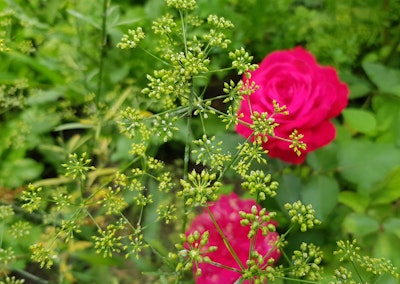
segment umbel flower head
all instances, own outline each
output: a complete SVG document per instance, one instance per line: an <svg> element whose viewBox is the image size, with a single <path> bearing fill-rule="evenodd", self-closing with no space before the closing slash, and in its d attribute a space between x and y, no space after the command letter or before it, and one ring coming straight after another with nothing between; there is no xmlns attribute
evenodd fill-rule
<svg viewBox="0 0 400 284"><path fill-rule="evenodd" d="M193 266L197 284L224 283L234 283L243 275L237 271L247 270L248 268L250 251L250 243L252 243L253 249L262 258L258 263L258 268L264 268L268 265L270 265L280 257L280 251L275 247L279 237L275 230L277 223L269 218L268 213L261 213L266 211L256 204L254 200L242 200L236 194L232 193L229 195L222 195L219 200L213 203L209 203L209 211L205 210L193 220L190 227L186 232L187 236L197 231L201 234L208 231L208 243L201 249L207 253L202 256L206 256L212 261L202 262ZM215 221L218 225L229 244L236 254L237 259L232 255L210 216L210 211ZM239 260L244 267L240 267L237 260ZM200 268L201 272L200 276L196 275ZM217 247L217 250L208 250L213 247ZM227 267L236 269L236 271L229 270Z"/></svg>
<svg viewBox="0 0 400 284"><path fill-rule="evenodd" d="M253 124L254 113L267 113L269 120L276 110L274 101L280 106L286 106L287 115L279 114L273 116L273 122L278 124L267 141L263 140L263 147L269 151L268 155L293 164L301 164L306 159L306 154L326 145L334 139L336 134L336 129L330 120L339 115L347 105L349 91L347 85L339 80L336 70L332 67L319 65L313 55L300 46L290 50L274 51L266 57L255 71L251 72L251 78L243 77L243 81L248 85L255 83L258 87L251 95L244 95L238 113L240 119L244 122L237 125L236 131L246 138L253 134L253 129L248 126ZM294 130L303 136L301 140L307 145L299 155L289 147L291 143L275 137L289 138Z"/></svg>

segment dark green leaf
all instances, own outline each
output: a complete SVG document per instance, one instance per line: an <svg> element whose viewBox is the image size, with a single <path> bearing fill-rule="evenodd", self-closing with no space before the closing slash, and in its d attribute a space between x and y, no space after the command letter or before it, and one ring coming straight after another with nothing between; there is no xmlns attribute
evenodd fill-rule
<svg viewBox="0 0 400 284"><path fill-rule="evenodd" d="M303 187L303 186L299 177L293 174L285 174L278 180L279 182L279 187L277 191L277 195L276 198L280 206L282 206L287 203L292 203L297 201L300 200L300 192Z"/></svg>
<svg viewBox="0 0 400 284"><path fill-rule="evenodd" d="M303 187L305 188L301 191L301 195L303 203L312 205L316 212L316 217L323 221L327 218L334 208L338 201L339 187L337 182L334 178L326 176L315 176Z"/></svg>

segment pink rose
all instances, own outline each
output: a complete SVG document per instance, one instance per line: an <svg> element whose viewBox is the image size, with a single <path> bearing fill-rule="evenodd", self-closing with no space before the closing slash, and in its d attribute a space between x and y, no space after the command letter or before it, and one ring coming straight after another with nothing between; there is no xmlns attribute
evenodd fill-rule
<svg viewBox="0 0 400 284"><path fill-rule="evenodd" d="M274 157L293 164L300 164L306 159L306 154L326 145L334 139L336 134L336 129L330 120L339 115L347 105L349 92L346 84L340 81L335 69L331 67L324 67L319 65L313 55L301 47L293 49L273 52L266 57L255 71L251 72L250 84L253 80L259 87L249 98L252 111L266 112L270 115L274 113L273 99L281 106L285 105L290 115L277 115L273 118L279 125L275 130L275 135L286 139L295 129L305 137L301 140L308 146L299 157L289 146L290 143L271 137L262 146L269 151L269 156ZM252 123L250 109L246 97L241 103L238 113L245 116L241 119L248 123ZM243 124L239 124L236 129L238 133L245 137L249 137L253 131ZM243 76L243 81L248 80Z"/></svg>
<svg viewBox="0 0 400 284"><path fill-rule="evenodd" d="M252 206L256 205L257 209L261 210L260 206L255 204L255 200L241 200L235 193L223 196L216 202L209 206L211 212L231 245L241 261L245 265L248 259L250 242L248 235L251 226L243 226L239 223L242 218L239 215L239 210L250 214ZM218 246L217 251L206 254L213 261L239 270L239 266L225 245L221 236L217 230L208 213L204 210L202 214L198 215L193 221L186 233L187 236L197 230L201 234L207 231L209 232L209 239L208 243L204 248L205 252L209 246ZM241 274L224 268L218 267L208 263L199 263L202 272L200 276L196 278L196 284L225 283L233 283L241 277ZM267 255L266 260L272 258L276 260L280 257L280 252L274 246L280 236L275 232L269 232L264 236L259 229L256 238L256 251L264 256ZM277 226L277 222L271 222L267 223ZM262 225L267 227L267 224Z"/></svg>

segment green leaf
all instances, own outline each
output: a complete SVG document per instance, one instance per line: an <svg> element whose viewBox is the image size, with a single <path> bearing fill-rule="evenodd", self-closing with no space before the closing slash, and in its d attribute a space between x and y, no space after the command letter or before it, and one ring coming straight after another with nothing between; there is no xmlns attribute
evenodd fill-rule
<svg viewBox="0 0 400 284"><path fill-rule="evenodd" d="M363 133L367 133L375 130L377 125L377 124L376 120L374 116L371 112L365 110L352 108L346 108L342 113L346 124L351 127L355 131Z"/></svg>
<svg viewBox="0 0 400 284"><path fill-rule="evenodd" d="M145 11L150 19L154 19L160 16L162 12L162 5L163 1L161 0L148 0L145 5Z"/></svg>
<svg viewBox="0 0 400 284"><path fill-rule="evenodd" d="M399 238L400 238L400 218L396 218L395 217L387 219L383 224L383 227L384 231L390 232L394 234Z"/></svg>
<svg viewBox="0 0 400 284"><path fill-rule="evenodd" d="M396 236L395 235L388 232L384 232L379 234L377 240L374 245L374 257L378 257L379 258L383 257L387 259L387 260L391 260L394 266L399 266L400 264L399 252L400 250L400 239ZM384 282L380 282L378 283L382 283Z"/></svg>
<svg viewBox="0 0 400 284"><path fill-rule="evenodd" d="M343 227L346 233L352 234L358 237L362 237L367 235L378 231L379 229L379 225L378 221L366 215L356 213L352 213L348 215L347 215L343 223Z"/></svg>
<svg viewBox="0 0 400 284"><path fill-rule="evenodd" d="M373 204L388 204L397 200L400 199L400 166L398 166L389 173L385 178L382 183L379 190L373 193Z"/></svg>
<svg viewBox="0 0 400 284"><path fill-rule="evenodd" d="M314 171L321 172L330 172L336 170L338 165L337 159L337 155L338 147L337 143L333 142L326 146L308 154L307 157L307 163L312 167Z"/></svg>
<svg viewBox="0 0 400 284"><path fill-rule="evenodd" d="M214 115L209 115L203 122L199 119L194 119L192 129L193 127L193 132L195 137L201 137L203 133L203 126L206 130L208 136L214 135L218 133L226 133L226 124L222 122L220 118L218 116Z"/></svg>
<svg viewBox="0 0 400 284"><path fill-rule="evenodd" d="M124 136L119 136L114 140L115 145L115 149L111 155L111 161L114 162L128 160L130 161L132 159L132 155L130 154L129 153L131 149L132 142L128 137Z"/></svg>
<svg viewBox="0 0 400 284"><path fill-rule="evenodd" d="M400 150L395 145L383 143L376 143L368 141L356 141L344 141L339 150L338 156L340 173L346 180L356 185L357 190L361 191L365 194L369 194L378 189L379 189L378 185L393 168L399 165L400 157Z"/></svg>
<svg viewBox="0 0 400 284"><path fill-rule="evenodd" d="M326 176L314 176L305 186L301 193L303 203L310 204L312 205L316 212L316 217L323 221L325 220L332 211L336 205L338 200L339 188L337 181L334 178Z"/></svg>
<svg viewBox="0 0 400 284"><path fill-rule="evenodd" d="M18 187L22 185L27 181L31 181L39 177L43 170L43 165L33 160L28 158L23 158L25 159L20 159L12 161L8 160L1 169L0 176L1 184L6 187Z"/></svg>
<svg viewBox="0 0 400 284"><path fill-rule="evenodd" d="M53 130L56 131L72 130L75 129L86 129L93 128L93 125L89 124L75 123L65 123L67 124L63 124L58 126Z"/></svg>
<svg viewBox="0 0 400 284"><path fill-rule="evenodd" d="M357 75L352 73L346 72L341 72L340 76L347 84L350 90L350 99L354 99L367 96L371 91L371 87L372 85L367 78L363 78L356 76Z"/></svg>
<svg viewBox="0 0 400 284"><path fill-rule="evenodd" d="M87 253L87 251L83 251L83 252L76 253L77 258L78 258L89 263L95 265L93 266L101 267L104 265L112 266L116 266L121 264L121 260L117 258L111 258L99 257L99 255L98 255Z"/></svg>
<svg viewBox="0 0 400 284"><path fill-rule="evenodd" d="M339 202L347 206L357 213L361 213L365 211L370 202L370 198L367 196L359 194L355 192L349 191L341 191L338 198Z"/></svg>
<svg viewBox="0 0 400 284"><path fill-rule="evenodd" d="M29 125L32 134L40 134L52 131L57 124L58 124L61 119L60 113L54 112L45 112L39 107L31 108L27 109L22 113L21 117L26 124Z"/></svg>
<svg viewBox="0 0 400 284"><path fill-rule="evenodd" d="M47 103L51 103L56 102L58 98L62 96L62 92L52 89L50 90L40 90L33 92L33 94L27 98L26 103L31 106L36 105L42 105Z"/></svg>
<svg viewBox="0 0 400 284"><path fill-rule="evenodd" d="M92 19L92 18L77 11L76 10L68 9L67 12L68 13L73 16L91 25L95 28L99 30L101 30L101 25L97 23L96 22L96 21Z"/></svg>
<svg viewBox="0 0 400 284"><path fill-rule="evenodd" d="M244 139L236 133L235 133L227 131L223 132L220 132L215 135L216 139L216 141L222 142L221 146L220 146L222 150L222 153L231 153L232 155L237 152L237 148L239 144L243 142Z"/></svg>
<svg viewBox="0 0 400 284"><path fill-rule="evenodd" d="M59 74L58 70L53 70L49 68L43 64L40 63L40 61L32 57L19 53L18 53L12 52L14 53L9 53L10 56L17 61L18 61L30 67L38 72L46 78L52 81L52 83L57 84L62 84L64 80L64 78Z"/></svg>
<svg viewBox="0 0 400 284"><path fill-rule="evenodd" d="M303 187L301 180L299 177L293 174L285 174L278 180L279 184L279 190L278 188L276 199L279 204L283 208L284 204L289 203L293 203L301 199L300 196L300 192Z"/></svg>
<svg viewBox="0 0 400 284"><path fill-rule="evenodd" d="M377 131L379 134L376 141L383 142L396 143L400 146L400 98L391 96L374 96L372 100L372 108L376 114L377 124Z"/></svg>
<svg viewBox="0 0 400 284"><path fill-rule="evenodd" d="M368 85L360 83L356 83L358 84L349 85L350 91L350 98L353 99L362 97L366 96L370 92L370 88Z"/></svg>
<svg viewBox="0 0 400 284"><path fill-rule="evenodd" d="M378 88L381 92L395 95L400 96L400 71L398 70L389 68L377 63L364 62L362 65L364 70L368 76Z"/></svg>

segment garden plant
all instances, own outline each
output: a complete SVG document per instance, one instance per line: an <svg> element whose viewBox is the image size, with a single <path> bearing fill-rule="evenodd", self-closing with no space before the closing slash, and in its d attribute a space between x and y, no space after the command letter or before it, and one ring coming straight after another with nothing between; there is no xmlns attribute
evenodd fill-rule
<svg viewBox="0 0 400 284"><path fill-rule="evenodd" d="M345 0L146 0L138 1L118 0L0 0L0 283L394 283L399 283L400 251L400 1Z"/></svg>

